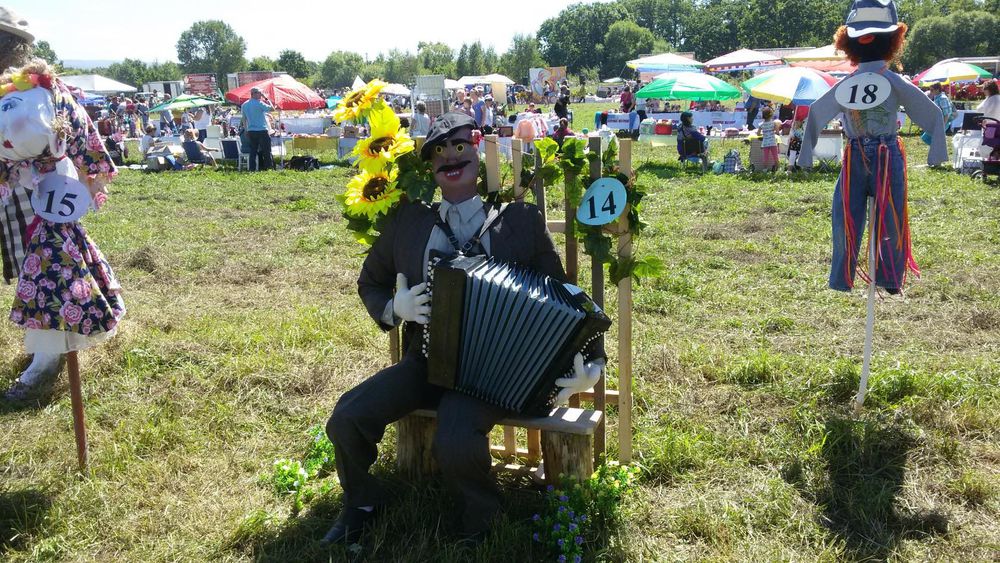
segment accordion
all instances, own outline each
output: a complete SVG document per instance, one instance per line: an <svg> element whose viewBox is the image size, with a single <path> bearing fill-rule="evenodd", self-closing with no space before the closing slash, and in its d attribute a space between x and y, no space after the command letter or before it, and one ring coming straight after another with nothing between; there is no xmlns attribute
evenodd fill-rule
<svg viewBox="0 0 1000 563"><path fill-rule="evenodd" d="M610 327L611 321L594 301L578 288L522 267L503 263L487 256L460 256L432 260L428 277L431 290L431 321L425 328L423 349L428 359L429 383L453 389L514 412L542 416L549 413L558 391L554 380L571 373L574 356Z"/></svg>

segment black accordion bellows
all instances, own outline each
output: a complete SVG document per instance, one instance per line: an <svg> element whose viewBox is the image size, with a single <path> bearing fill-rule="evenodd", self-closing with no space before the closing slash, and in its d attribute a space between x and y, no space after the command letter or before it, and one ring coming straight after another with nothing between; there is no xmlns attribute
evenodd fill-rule
<svg viewBox="0 0 1000 563"><path fill-rule="evenodd" d="M611 321L597 305L580 289L519 266L506 264L484 256L459 256L438 261L430 270L432 298L431 321L425 335L424 350L428 358L429 382L447 388L451 388L517 413L547 415L557 394L555 379L572 374L573 357L610 327Z"/></svg>

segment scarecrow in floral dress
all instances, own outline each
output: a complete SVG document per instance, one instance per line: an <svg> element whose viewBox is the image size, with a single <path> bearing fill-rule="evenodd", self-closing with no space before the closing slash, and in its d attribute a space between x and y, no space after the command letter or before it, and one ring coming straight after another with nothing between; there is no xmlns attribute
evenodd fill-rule
<svg viewBox="0 0 1000 563"><path fill-rule="evenodd" d="M0 75L0 204L4 204L17 189L29 194L35 216L27 229L28 241L16 286L10 320L25 330L25 348L34 358L25 374L39 373L33 366L55 362L64 354L89 348L113 336L125 310L118 281L98 247L91 241L80 220L90 209L98 210L107 199L105 185L117 172L93 124L66 87L43 61L37 60L26 66ZM6 395L12 399L30 398L36 381L26 381L23 374Z"/></svg>

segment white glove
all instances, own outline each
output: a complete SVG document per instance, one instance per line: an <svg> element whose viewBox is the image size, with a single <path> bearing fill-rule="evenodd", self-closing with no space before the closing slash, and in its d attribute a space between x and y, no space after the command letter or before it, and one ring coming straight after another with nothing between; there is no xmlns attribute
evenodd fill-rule
<svg viewBox="0 0 1000 563"><path fill-rule="evenodd" d="M431 298L427 291L427 283L422 283L408 289L406 276L398 272L396 292L393 301L393 311L396 316L406 321L428 324L431 307L429 303Z"/></svg>
<svg viewBox="0 0 1000 563"><path fill-rule="evenodd" d="M571 396L588 390L596 384L602 374L605 364L604 359L598 359L594 361L585 363L582 354L578 353L574 359L574 373L573 377L569 377L559 378L555 380L555 384L562 388L559 392L556 399L556 404L565 404Z"/></svg>

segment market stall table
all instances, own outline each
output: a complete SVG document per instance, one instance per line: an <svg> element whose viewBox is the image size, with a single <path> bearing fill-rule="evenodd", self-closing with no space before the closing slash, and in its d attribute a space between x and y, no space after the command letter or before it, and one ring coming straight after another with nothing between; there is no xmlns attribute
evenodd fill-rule
<svg viewBox="0 0 1000 563"><path fill-rule="evenodd" d="M319 136L293 136L291 146L291 150L337 151L339 146L339 137Z"/></svg>

